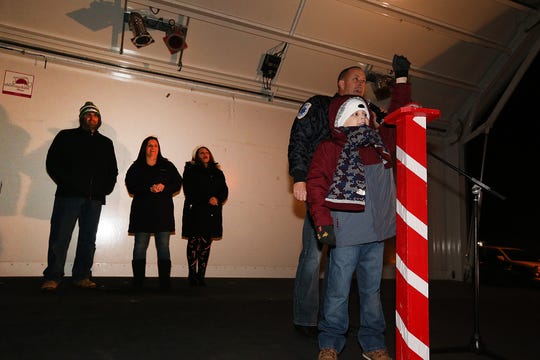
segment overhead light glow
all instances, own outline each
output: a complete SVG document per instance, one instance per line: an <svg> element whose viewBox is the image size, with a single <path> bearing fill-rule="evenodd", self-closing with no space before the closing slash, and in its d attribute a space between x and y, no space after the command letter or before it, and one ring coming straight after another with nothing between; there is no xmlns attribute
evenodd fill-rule
<svg viewBox="0 0 540 360"><path fill-rule="evenodd" d="M114 77L124 79L131 79L134 77L130 74L118 72L113 72L110 74Z"/></svg>

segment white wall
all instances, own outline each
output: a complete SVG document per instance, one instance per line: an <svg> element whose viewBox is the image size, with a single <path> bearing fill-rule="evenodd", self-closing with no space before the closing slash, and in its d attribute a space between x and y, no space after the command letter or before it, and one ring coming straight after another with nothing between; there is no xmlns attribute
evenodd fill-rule
<svg viewBox="0 0 540 360"><path fill-rule="evenodd" d="M60 129L78 126L78 110L87 99L96 103L102 114L103 124L100 130L114 141L119 169L118 183L103 209L98 235L94 272L95 276L130 276L133 238L127 234L130 199L124 185L125 172L136 156L141 142L147 135L156 135L160 140L163 153L182 171L195 146L202 144L209 146L222 166L230 189L230 197L224 208L224 237L213 245L208 271L209 277L294 277L301 244L300 236L305 206L293 199L287 161L287 149L290 127L299 106L288 103L278 103L234 93L214 93L172 80L132 73L130 79L116 76L113 71L101 66L49 60L46 69L42 59L16 53L1 52L0 73L5 84L4 74L8 71L32 75L34 79L31 98L0 93L0 180L2 184L0 195L0 276L40 276L45 266L50 218L54 197L55 185L44 170L46 153L53 138ZM448 189L447 181L458 176L434 160L429 165L430 277L436 279L459 279L463 278L463 236L459 213L439 210L459 208L462 188ZM185 253L186 241L180 238L181 215L183 193L174 198L178 233L172 237L171 246L174 276L184 276L187 272ZM157 274L155 250L152 243L148 249L149 275ZM390 245L384 277L394 277L393 250ZM70 274L77 233L76 228L66 266L66 274Z"/></svg>
<svg viewBox="0 0 540 360"><path fill-rule="evenodd" d="M59 0L52 2L21 0L0 2L0 77L4 80L6 70L34 76L32 98L0 94L0 180L3 184L0 194L0 276L35 276L41 274L45 265L49 226L55 187L45 171L46 152L55 134L61 129L77 126L78 109L87 100L94 101L103 113L102 132L115 142L120 172L117 185L104 208L99 231L94 270L95 275L130 276L132 240L127 233L130 200L123 184L126 170L135 158L141 142L148 135L158 135L165 156L172 160L181 172L195 145L204 144L209 146L223 167L231 190L230 199L224 209L224 238L213 245L208 276L241 277L294 277L300 246L300 234L305 208L292 198L286 155L290 126L300 105L276 100L269 102L256 96L183 81L177 78L191 69L185 67L178 73L178 55L170 56L159 46L148 47L138 52L130 42L131 32L124 33L124 53L119 55L122 34L120 15L123 1L95 2L87 0ZM429 254L430 279L463 279L467 248L465 190L463 178L437 161L429 158L428 170ZM428 144L434 152L462 168L462 146L449 144L444 138L428 135ZM185 242L178 234L172 238L173 276L186 275ZM198 74L211 83L220 84L219 69L206 69ZM175 198L177 226L180 230L183 198L182 193ZM124 72L129 78L113 75L124 66L137 70ZM149 264L156 258L152 245L148 250ZM74 256L71 250L66 269L68 273ZM391 264L393 257L391 245L386 257ZM249 81L236 74L230 74L240 82ZM385 277L391 276L394 269L386 267ZM138 69L166 76L143 74ZM76 55L94 62L75 60ZM419 77L412 86L422 85ZM155 265L150 271L156 273Z"/></svg>
<svg viewBox="0 0 540 360"><path fill-rule="evenodd" d="M124 185L125 171L136 157L141 142L147 135L156 135L161 141L163 155L174 162L181 173L195 146L202 144L209 146L222 166L230 189L229 201L224 207L224 238L213 244L207 276L240 277L294 277L300 246L300 236L303 214L303 205L293 200L287 166L287 149L290 126L296 114L296 107L238 98L233 95L213 94L181 87L147 78L119 79L103 68L86 69L79 66L48 62L46 69L43 62L30 56L2 53L0 67L2 78L6 70L34 76L32 97L27 98L5 94L0 94L0 180L3 184L0 195L0 276L40 276L45 266L50 216L56 187L45 171L46 152L53 138L60 129L78 126L78 110L86 100L94 101L102 113L103 124L100 131L113 140L119 167L118 183L103 209L98 235L94 272L96 276L130 276L133 238L127 232L130 200ZM185 241L179 237L183 197L182 193L175 198L177 234L172 237L171 246L174 276L184 276L186 272ZM76 228L65 273L70 273L77 233ZM151 243L148 252L149 263L155 262L155 249ZM157 270L150 265L150 275Z"/></svg>

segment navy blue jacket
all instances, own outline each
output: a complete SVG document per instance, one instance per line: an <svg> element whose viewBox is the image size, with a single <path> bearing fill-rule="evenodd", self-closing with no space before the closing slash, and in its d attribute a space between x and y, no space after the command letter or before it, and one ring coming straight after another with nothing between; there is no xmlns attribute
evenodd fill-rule
<svg viewBox="0 0 540 360"><path fill-rule="evenodd" d="M288 149L289 173L293 178L294 182L306 181L306 178L312 158L314 152L318 145L321 141L330 137L330 132L328 126L328 108L332 97L320 95L316 95L307 100L300 109L291 127Z"/></svg>

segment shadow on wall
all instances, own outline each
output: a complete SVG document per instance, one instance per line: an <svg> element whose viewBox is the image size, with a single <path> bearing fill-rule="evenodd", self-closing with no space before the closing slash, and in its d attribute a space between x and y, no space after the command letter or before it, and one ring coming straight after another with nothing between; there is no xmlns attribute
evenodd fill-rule
<svg viewBox="0 0 540 360"><path fill-rule="evenodd" d="M15 216L19 211L18 204L22 203L21 199L22 195L23 170L31 167L26 164L25 152L31 139L30 135L22 128L9 122L7 113L4 108L0 106L0 152L4 159L9 159L9 161L5 161L2 165L0 176L0 180L2 187L0 194L0 216Z"/></svg>

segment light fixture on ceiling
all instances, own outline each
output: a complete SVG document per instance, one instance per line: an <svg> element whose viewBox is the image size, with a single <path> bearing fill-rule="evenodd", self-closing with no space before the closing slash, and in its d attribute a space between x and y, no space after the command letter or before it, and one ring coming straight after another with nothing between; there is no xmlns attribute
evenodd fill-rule
<svg viewBox="0 0 540 360"><path fill-rule="evenodd" d="M175 25L171 25L170 29L166 31L166 35L163 39L170 53L173 54L185 49L187 45L185 41L185 34L181 27Z"/></svg>
<svg viewBox="0 0 540 360"><path fill-rule="evenodd" d="M166 34L163 40L170 53L174 54L187 48L186 38L187 34L187 27L176 23L174 19L170 19L166 21L162 18L155 18L144 16L137 12L124 12L124 24L129 23L129 28L133 33L132 43L138 48L144 47L151 44L155 41L146 29L152 29L162 31ZM123 46L122 44L121 54L123 50Z"/></svg>
<svg viewBox="0 0 540 360"><path fill-rule="evenodd" d="M131 12L129 15L129 27L132 32L134 37L130 41L138 48L144 47L153 44L154 40L149 33L146 28L145 23L143 17L139 13L135 12Z"/></svg>

